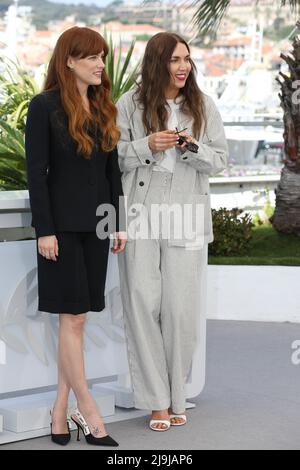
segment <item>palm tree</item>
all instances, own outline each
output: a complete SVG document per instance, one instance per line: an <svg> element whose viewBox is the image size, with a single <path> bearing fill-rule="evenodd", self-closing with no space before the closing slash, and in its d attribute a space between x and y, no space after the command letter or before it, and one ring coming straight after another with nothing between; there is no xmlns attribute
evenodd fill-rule
<svg viewBox="0 0 300 470"><path fill-rule="evenodd" d="M294 233L300 236L300 101L299 96L300 72L300 38L294 37L292 44L292 51L287 55L281 54L281 58L287 63L289 71L288 76L280 72L277 80L280 85L280 98L283 111L284 131L284 141L285 155L284 166L281 173L281 178L276 193L276 204L275 211L270 220L274 228L279 231L285 233ZM207 36L214 37L218 27L223 17L231 4L231 0L193 0L193 6L199 6L194 16L193 20L201 38ZM281 0L281 6L288 5L296 13L300 13L300 0ZM293 32L300 29L300 22L296 22L296 27ZM259 0L255 3L260 4Z"/></svg>
<svg viewBox="0 0 300 470"><path fill-rule="evenodd" d="M196 11L193 17L193 22L198 32L198 37L203 37L208 36L212 37L216 35L220 23L230 6L232 0L189 0L188 5L196 8ZM300 10L300 0L280 0L281 6L289 5L292 11L296 13ZM257 5L262 2L259 0L253 0ZM275 4L279 2L279 0L275 0Z"/></svg>
<svg viewBox="0 0 300 470"><path fill-rule="evenodd" d="M284 124L284 143L285 155L284 166L281 172L281 176L280 181L276 190L276 205L274 213L270 220L274 228L283 233L294 233L300 236L300 101L298 97L300 91L297 91L300 81L300 38L294 37L292 44L293 50L287 55L281 53L281 58L287 63L289 71L289 76L281 72L277 80L280 85L281 91L279 95L284 114L283 116Z"/></svg>

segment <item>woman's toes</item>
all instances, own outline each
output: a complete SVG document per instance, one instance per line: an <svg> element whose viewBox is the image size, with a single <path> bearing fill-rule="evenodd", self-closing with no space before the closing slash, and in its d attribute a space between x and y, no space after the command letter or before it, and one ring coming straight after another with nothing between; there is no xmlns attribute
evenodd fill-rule
<svg viewBox="0 0 300 470"><path fill-rule="evenodd" d="M172 418L171 421L172 424L182 424L186 421L182 418L179 418L175 417L177 418Z"/></svg>
<svg viewBox="0 0 300 470"><path fill-rule="evenodd" d="M156 426L157 429L162 429L163 427L162 423L158 423Z"/></svg>

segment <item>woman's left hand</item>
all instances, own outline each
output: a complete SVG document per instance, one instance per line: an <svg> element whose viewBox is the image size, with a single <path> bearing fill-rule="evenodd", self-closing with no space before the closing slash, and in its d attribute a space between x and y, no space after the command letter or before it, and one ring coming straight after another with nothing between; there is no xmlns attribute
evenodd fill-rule
<svg viewBox="0 0 300 470"><path fill-rule="evenodd" d="M114 235L113 248L112 246L111 250L114 254L121 253L125 249L127 238L126 232L115 232Z"/></svg>
<svg viewBox="0 0 300 470"><path fill-rule="evenodd" d="M184 131L179 133L179 137L181 136L185 137L188 142L194 142L192 143L198 144L197 140ZM187 151L186 150L187 143L185 142L184 141L181 145L177 144L176 147L180 149L183 152Z"/></svg>

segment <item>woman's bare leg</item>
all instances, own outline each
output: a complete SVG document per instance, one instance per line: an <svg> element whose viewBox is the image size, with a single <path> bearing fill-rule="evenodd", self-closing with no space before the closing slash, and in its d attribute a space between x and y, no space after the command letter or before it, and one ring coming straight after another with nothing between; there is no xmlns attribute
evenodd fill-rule
<svg viewBox="0 0 300 470"><path fill-rule="evenodd" d="M84 417L92 433L96 436L103 436L107 434L96 404L89 392L85 374L83 347L83 336L86 313L77 315L65 314L60 314L60 339L59 358L62 371L62 397L66 396L67 389L66 385L72 388L76 397L78 408ZM64 404L63 398L61 403Z"/></svg>
<svg viewBox="0 0 300 470"><path fill-rule="evenodd" d="M58 379L57 394L55 402L53 407L51 420L52 422L52 432L55 434L64 434L68 432L67 421L68 400L71 387L70 386L66 375L63 368L61 358L61 345L62 341L61 334L61 328L59 331L58 354Z"/></svg>

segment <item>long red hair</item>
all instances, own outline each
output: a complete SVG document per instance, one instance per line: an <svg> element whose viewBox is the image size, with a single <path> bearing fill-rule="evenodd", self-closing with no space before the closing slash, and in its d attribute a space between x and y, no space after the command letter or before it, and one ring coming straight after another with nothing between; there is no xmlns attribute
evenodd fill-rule
<svg viewBox="0 0 300 470"><path fill-rule="evenodd" d="M103 37L97 32L91 29L84 27L72 27L66 31L59 37L49 64L44 87L44 91L59 90L64 109L68 116L68 121L69 131L71 135L78 144L78 153L82 154L84 158L90 158L94 143L92 138L87 131L88 127L96 123L101 133L101 141L98 146L104 151L111 151L116 145L119 139L120 133L116 125L116 120L117 110L111 98L111 85L104 68L102 75L101 84L96 86L92 85L88 86L88 95L92 116L89 115L85 109L77 87L76 80L73 73L67 66L67 62L69 57L80 59L99 54L103 51L104 55L103 59L104 63L108 52L108 47Z"/></svg>

